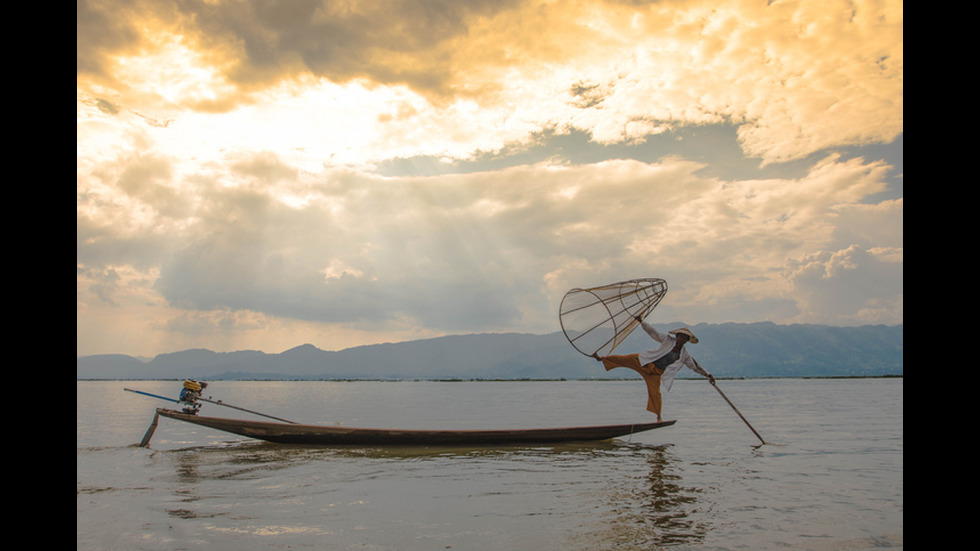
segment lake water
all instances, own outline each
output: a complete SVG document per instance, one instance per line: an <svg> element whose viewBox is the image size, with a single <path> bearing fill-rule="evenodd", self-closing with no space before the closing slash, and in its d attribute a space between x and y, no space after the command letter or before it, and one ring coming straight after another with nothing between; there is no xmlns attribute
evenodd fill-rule
<svg viewBox="0 0 980 551"><path fill-rule="evenodd" d="M493 448L327 448L268 444L161 417L148 449L138 446L158 407L175 407L171 403L122 390L126 387L176 398L181 386L177 381L77 381L76 468L77 550L431 550L482 551L706 549L775 549L834 550L903 548L903 379L890 379L773 379L718 381L721 389L769 444L763 445L714 388L704 380L679 380L665 396L664 419L678 419L674 426L601 443ZM638 379L619 381L500 382L213 382L204 392L215 400L303 423L382 428L522 428L647 422L645 386ZM244 412L205 403L200 415L259 419Z"/></svg>

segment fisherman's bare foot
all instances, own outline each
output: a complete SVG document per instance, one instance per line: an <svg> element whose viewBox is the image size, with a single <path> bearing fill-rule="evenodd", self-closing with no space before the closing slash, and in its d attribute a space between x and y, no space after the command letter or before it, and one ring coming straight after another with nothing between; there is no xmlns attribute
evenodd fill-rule
<svg viewBox="0 0 980 551"><path fill-rule="evenodd" d="M662 422L662 419L659 415L657 418L657 422L659 423Z"/></svg>

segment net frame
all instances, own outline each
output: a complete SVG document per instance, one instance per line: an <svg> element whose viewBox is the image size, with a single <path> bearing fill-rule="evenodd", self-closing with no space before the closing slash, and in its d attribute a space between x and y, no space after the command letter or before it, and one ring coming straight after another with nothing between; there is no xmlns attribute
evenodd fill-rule
<svg viewBox="0 0 980 551"><path fill-rule="evenodd" d="M640 278L589 288L573 288L566 293L561 302L559 318L563 333L576 350L586 356L607 355L626 339L639 323L636 318L643 319L660 303L667 291L666 281L659 278Z"/></svg>

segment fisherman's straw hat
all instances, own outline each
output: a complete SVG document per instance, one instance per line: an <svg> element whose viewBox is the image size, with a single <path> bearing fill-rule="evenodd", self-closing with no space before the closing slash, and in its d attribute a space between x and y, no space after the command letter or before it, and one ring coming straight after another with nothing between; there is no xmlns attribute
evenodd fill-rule
<svg viewBox="0 0 980 551"><path fill-rule="evenodd" d="M699 342L698 338L687 328L687 327L669 331L669 333L674 334L686 334L689 338L689 343L695 344Z"/></svg>

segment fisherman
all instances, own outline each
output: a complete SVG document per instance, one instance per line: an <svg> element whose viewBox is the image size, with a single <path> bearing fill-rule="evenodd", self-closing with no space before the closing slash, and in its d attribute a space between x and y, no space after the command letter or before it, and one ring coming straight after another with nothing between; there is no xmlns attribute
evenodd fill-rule
<svg viewBox="0 0 980 551"><path fill-rule="evenodd" d="M201 405L197 400L201 395L201 391L207 387L207 383L188 379L183 382L183 386L179 398L179 403L186 404L182 411L186 414L195 415L199 410Z"/></svg>
<svg viewBox="0 0 980 551"><path fill-rule="evenodd" d="M714 385L715 381L713 376L698 365L683 346L687 343L695 344L699 342L697 337L687 328L676 329L663 334L637 316L641 326L660 346L643 352L626 355L612 355L601 358L597 352L593 354L594 358L602 363L607 371L617 367L627 367L636 371L644 378L648 391L648 402L647 409L657 415L657 421L661 422L662 399L660 389L661 384L668 391L671 387L675 376L682 366L686 366L695 372L706 377Z"/></svg>

